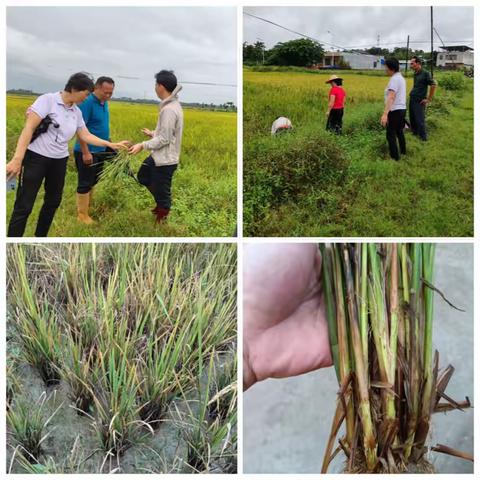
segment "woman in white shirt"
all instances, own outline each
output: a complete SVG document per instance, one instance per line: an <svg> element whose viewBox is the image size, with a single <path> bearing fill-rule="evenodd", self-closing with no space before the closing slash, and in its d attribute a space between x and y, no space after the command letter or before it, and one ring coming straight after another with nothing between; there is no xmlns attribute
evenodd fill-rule
<svg viewBox="0 0 480 480"><path fill-rule="evenodd" d="M394 58L390 58L385 61L385 70L390 79L385 91L385 106L381 121L382 126L386 127L386 135L391 158L397 161L400 160L400 154L406 154L406 144L404 135L404 131L406 111L406 83L404 78L399 71L400 66L398 60Z"/></svg>

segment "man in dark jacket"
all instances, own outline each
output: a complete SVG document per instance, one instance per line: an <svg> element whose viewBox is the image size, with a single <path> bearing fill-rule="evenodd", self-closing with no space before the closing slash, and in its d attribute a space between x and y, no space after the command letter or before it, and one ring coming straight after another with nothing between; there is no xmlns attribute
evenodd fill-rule
<svg viewBox="0 0 480 480"><path fill-rule="evenodd" d="M425 123L425 111L426 105L432 101L436 88L436 83L433 79L428 71L422 68L422 60L415 56L410 61L410 65L414 73L414 85L410 93L409 110L410 126L413 134L419 136L421 140L426 141L427 139ZM427 98L428 85L430 87Z"/></svg>

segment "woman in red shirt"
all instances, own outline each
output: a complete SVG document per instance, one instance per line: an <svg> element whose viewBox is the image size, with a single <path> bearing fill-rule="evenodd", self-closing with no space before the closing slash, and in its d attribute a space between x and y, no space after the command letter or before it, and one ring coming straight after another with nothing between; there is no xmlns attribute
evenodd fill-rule
<svg viewBox="0 0 480 480"><path fill-rule="evenodd" d="M342 128L342 122L344 110L344 106L346 94L344 89L342 87L343 79L333 74L326 83L330 83L331 87L329 94L329 101L327 113L327 123L326 130L332 131L336 134L341 134Z"/></svg>

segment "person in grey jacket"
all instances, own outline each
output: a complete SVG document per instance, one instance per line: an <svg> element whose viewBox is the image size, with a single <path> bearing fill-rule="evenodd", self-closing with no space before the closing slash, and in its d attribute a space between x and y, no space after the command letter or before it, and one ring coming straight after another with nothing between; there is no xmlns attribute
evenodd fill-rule
<svg viewBox="0 0 480 480"><path fill-rule="evenodd" d="M160 100L159 113L157 124L154 132L144 127L141 131L151 139L132 146L129 150L129 154L136 154L146 149L151 153L143 162L138 173L138 182L148 188L155 200L156 205L152 212L156 217L156 222L159 223L166 220L171 208L171 186L174 173L178 165L180 156L183 128L183 111L177 94L183 87L177 83L177 79L172 71L162 70L154 76L156 80L155 91Z"/></svg>

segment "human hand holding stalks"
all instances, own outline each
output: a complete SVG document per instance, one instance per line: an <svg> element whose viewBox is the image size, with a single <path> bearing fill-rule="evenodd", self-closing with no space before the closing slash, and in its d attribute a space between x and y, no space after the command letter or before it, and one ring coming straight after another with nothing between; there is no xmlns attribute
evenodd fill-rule
<svg viewBox="0 0 480 480"><path fill-rule="evenodd" d="M320 282L321 256L315 244L292 244L279 246L273 245L252 245L245 250L244 271L244 389L247 389L256 382L268 378L280 378L298 375L332 365L324 303Z"/></svg>

